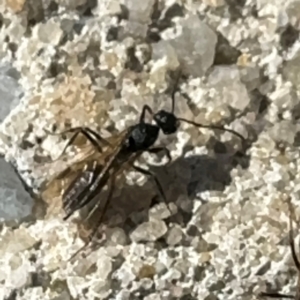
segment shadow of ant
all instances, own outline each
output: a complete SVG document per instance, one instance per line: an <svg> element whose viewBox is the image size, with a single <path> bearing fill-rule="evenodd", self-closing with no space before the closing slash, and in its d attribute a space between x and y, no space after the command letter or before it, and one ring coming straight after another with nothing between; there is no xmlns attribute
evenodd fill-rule
<svg viewBox="0 0 300 300"><path fill-rule="evenodd" d="M148 165L149 170L156 176L165 192L166 201L169 206L175 204L177 211L168 217L162 217L168 226L170 223L177 224L185 228L193 217L193 212L194 200L196 199L202 202L203 209L207 211L207 206L211 206L211 203L204 201L198 197L198 194L205 191L213 191L222 192L232 181L230 173L235 167L248 168L250 156L242 155L238 151L234 154L222 153L216 153L212 156L206 155L193 155L185 157L185 153L167 165ZM158 196L159 194L155 187L153 180L146 178L143 184L118 184L104 218L104 225L110 227L119 227L123 228L128 237L142 223L149 221L149 211L155 208L157 204L165 201ZM205 224L204 228L209 229L213 219L213 214L205 214ZM91 229L96 222L98 213L95 213L84 227ZM95 200L106 197L107 191L103 191ZM87 207L82 210L83 215L91 209ZM190 148L188 146L184 149L184 153L188 152ZM217 203L218 207L224 205L221 203Z"/></svg>

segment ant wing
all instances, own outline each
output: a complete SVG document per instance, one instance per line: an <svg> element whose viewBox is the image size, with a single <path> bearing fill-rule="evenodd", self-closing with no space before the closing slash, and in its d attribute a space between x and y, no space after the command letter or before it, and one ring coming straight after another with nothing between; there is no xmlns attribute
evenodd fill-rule
<svg viewBox="0 0 300 300"><path fill-rule="evenodd" d="M71 184L80 173L84 170L84 166L89 162L94 160L99 155L93 147L87 144L86 147L82 147L80 151L70 158L67 163L62 162L61 160L48 164L44 166L43 170L39 170L44 174L48 172L49 169L55 170L54 173L47 182L43 184L41 188L42 190L41 196L43 201L49 206L49 211L57 213L61 209L62 197L66 189L68 189Z"/></svg>
<svg viewBox="0 0 300 300"><path fill-rule="evenodd" d="M110 172L113 168L113 172L121 167L122 163L120 165L117 163L117 159L125 139L129 130L125 130L118 135L109 138L109 146L105 147L104 151L100 152L91 144L86 144L80 147L77 152L73 157L69 157L66 167L61 170L62 161L60 160L45 167L45 171L52 167L55 169L59 169L42 188L42 198L50 207L50 213L60 211L62 207L66 210L67 214L71 213L78 209L77 206L81 206L79 199L75 199L84 194L88 195L89 191L87 189L89 184L91 184L90 180L96 180L100 181L97 187L97 192L105 185L112 173ZM86 204L90 201L85 200ZM89 196L87 200L91 200Z"/></svg>
<svg viewBox="0 0 300 300"><path fill-rule="evenodd" d="M111 145L106 152L99 154L96 159L87 163L81 173L76 176L69 186L64 192L62 197L63 203L63 207L66 213L65 219L67 219L76 211L86 206L98 195L107 184L126 168L128 162L132 160L133 153L122 153L121 150L126 138L128 135L128 130L127 130L110 139ZM96 209L102 201L98 202L95 207Z"/></svg>
<svg viewBox="0 0 300 300"><path fill-rule="evenodd" d="M70 166L65 169L57 175L52 178L45 186L41 194L42 199L48 206L48 213L53 214L60 212L62 205L62 198L65 190L67 190L76 177L81 173L81 169L77 169L77 170Z"/></svg>

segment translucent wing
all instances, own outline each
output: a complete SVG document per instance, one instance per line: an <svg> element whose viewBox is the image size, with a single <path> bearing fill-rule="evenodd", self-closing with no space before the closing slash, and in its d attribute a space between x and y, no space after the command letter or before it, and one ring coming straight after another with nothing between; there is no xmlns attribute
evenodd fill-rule
<svg viewBox="0 0 300 300"><path fill-rule="evenodd" d="M81 147L77 153L72 157L68 157L67 163L62 160L66 157L65 155L60 159L49 164L43 166L40 172L45 174L49 173L49 169L55 173L41 186L41 197L44 202L48 204L48 213L55 214L61 210L62 206L62 198L65 192L79 175L83 172L86 165L93 161L100 159L99 154L91 145L86 144L85 146Z"/></svg>
<svg viewBox="0 0 300 300"><path fill-rule="evenodd" d="M68 162L63 164L61 160L51 163L50 165L44 166L45 173L51 168L55 170L54 175L42 187L42 191L41 195L43 200L49 205L49 212L61 211L62 206L67 213L66 218L79 208L81 208L83 201L86 205L94 194L86 201L85 196L89 193L89 188L97 179L97 192L99 192L104 186L112 173L111 170L121 168L122 164L117 164L117 158L126 136L128 132L125 130L117 136L114 136L108 139L109 145L103 148L103 152L99 152L94 146L89 143L77 148L77 153L72 157L63 155L62 158L68 157Z"/></svg>
<svg viewBox="0 0 300 300"><path fill-rule="evenodd" d="M77 210L85 206L86 205L99 194L110 178L115 177L119 170L123 170L124 164L131 157L131 153L126 154L125 156L121 155L121 150L124 143L124 140L127 135L127 131L125 131L116 138L114 140L114 144L111 143L111 146L94 160L85 165L84 169L71 183L62 196L64 209L66 213L65 220Z"/></svg>

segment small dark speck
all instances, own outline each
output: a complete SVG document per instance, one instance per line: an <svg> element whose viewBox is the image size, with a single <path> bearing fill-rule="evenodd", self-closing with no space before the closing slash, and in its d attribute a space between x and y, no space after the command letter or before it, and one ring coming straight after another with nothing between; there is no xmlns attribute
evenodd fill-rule
<svg viewBox="0 0 300 300"><path fill-rule="evenodd" d="M53 132L53 133L57 131L57 126L58 125L54 124L53 123L51 131Z"/></svg>
<svg viewBox="0 0 300 300"><path fill-rule="evenodd" d="M19 147L24 150L25 150L35 147L33 146L35 145L30 142L26 140L24 140L20 143Z"/></svg>
<svg viewBox="0 0 300 300"><path fill-rule="evenodd" d="M37 56L41 56L43 54L44 50L44 48L40 48L37 53Z"/></svg>
<svg viewBox="0 0 300 300"><path fill-rule="evenodd" d="M3 25L3 17L1 13L0 16L0 29Z"/></svg>
<svg viewBox="0 0 300 300"><path fill-rule="evenodd" d="M257 276L261 276L263 275L270 269L271 265L271 261L268 261L268 262L261 266L257 271L255 275Z"/></svg>
<svg viewBox="0 0 300 300"><path fill-rule="evenodd" d="M183 17L184 15L184 13L183 6L182 6L177 3L174 4L166 11L165 16L166 19L170 20L174 17L178 16L179 17Z"/></svg>
<svg viewBox="0 0 300 300"><path fill-rule="evenodd" d="M292 46L298 38L299 37L299 33L294 27L289 24L286 28L282 33L280 39L280 44L282 47L282 48L286 49Z"/></svg>
<svg viewBox="0 0 300 300"><path fill-rule="evenodd" d="M127 60L125 64L125 68L133 71L140 72L142 71L143 67L137 58L136 59L135 53L135 49L132 47L127 49Z"/></svg>
<svg viewBox="0 0 300 300"><path fill-rule="evenodd" d="M251 9L251 14L254 18L258 18L258 10L256 5L253 5Z"/></svg>
<svg viewBox="0 0 300 300"><path fill-rule="evenodd" d="M299 147L300 145L300 132L297 132L294 140L294 145L295 147Z"/></svg>
<svg viewBox="0 0 300 300"><path fill-rule="evenodd" d="M48 11L52 12L56 12L57 11L59 7L57 3L55 1L51 1L51 2L48 7L48 9L47 7Z"/></svg>
<svg viewBox="0 0 300 300"><path fill-rule="evenodd" d="M106 87L108 90L115 90L116 89L116 85L115 81L111 80L111 82L110 80Z"/></svg>
<svg viewBox="0 0 300 300"><path fill-rule="evenodd" d="M60 67L58 63L56 62L51 62L51 64L50 64L48 69L47 74L50 78L56 77L59 73L60 71Z"/></svg>
<svg viewBox="0 0 300 300"><path fill-rule="evenodd" d="M77 35L78 34L79 35L81 33L82 29L84 26L84 24L82 23L75 23L73 27L73 28Z"/></svg>
<svg viewBox="0 0 300 300"><path fill-rule="evenodd" d="M232 295L233 293L233 289L229 288L231 289L229 289L226 291L227 295Z"/></svg>
<svg viewBox="0 0 300 300"><path fill-rule="evenodd" d="M47 161L47 157L41 156L37 154L34 156L34 162L39 163L45 163L43 162Z"/></svg>
<svg viewBox="0 0 300 300"><path fill-rule="evenodd" d="M90 0L88 1L84 4L81 6L77 7L77 9L76 10L80 12L83 16L87 16L88 17L93 16L93 12L92 14L93 9L97 6L98 3L97 0Z"/></svg>
<svg viewBox="0 0 300 300"><path fill-rule="evenodd" d="M8 44L8 48L11 52L15 53L17 51L18 47L16 43L11 42L11 43Z"/></svg>
<svg viewBox="0 0 300 300"><path fill-rule="evenodd" d="M107 34L106 39L108 42L113 41L118 39L118 34L119 28L114 26L115 27L111 27L108 31Z"/></svg>
<svg viewBox="0 0 300 300"><path fill-rule="evenodd" d="M283 113L281 112L280 111L277 115L277 116L279 120L283 120Z"/></svg>
<svg viewBox="0 0 300 300"><path fill-rule="evenodd" d="M37 23L39 21L34 18L30 19L29 18L27 25L28 23L28 27L32 27L31 28L35 26Z"/></svg>
<svg viewBox="0 0 300 300"><path fill-rule="evenodd" d="M33 263L35 263L37 260L37 258L35 254L31 254L29 258L29 261Z"/></svg>
<svg viewBox="0 0 300 300"><path fill-rule="evenodd" d="M44 287L48 286L51 280L51 277L47 272L41 271L37 272L35 272L31 273L32 288L33 287L37 287L41 286Z"/></svg>
<svg viewBox="0 0 300 300"><path fill-rule="evenodd" d="M159 32L150 29L147 34L147 41L153 43L160 41L161 39Z"/></svg>
<svg viewBox="0 0 300 300"><path fill-rule="evenodd" d="M192 225L190 225L187 229L187 234L190 236L194 237L198 235L199 235L199 231L197 227L198 226Z"/></svg>
<svg viewBox="0 0 300 300"><path fill-rule="evenodd" d="M37 144L41 144L43 140L41 137L36 137L36 142Z"/></svg>
<svg viewBox="0 0 300 300"><path fill-rule="evenodd" d="M223 281L219 280L218 281L214 283L209 287L209 291L218 291L223 289L224 287L225 289L225 283Z"/></svg>
<svg viewBox="0 0 300 300"><path fill-rule="evenodd" d="M204 279L205 277L205 267L201 266L196 266L194 269L194 280L196 281L200 281Z"/></svg>
<svg viewBox="0 0 300 300"><path fill-rule="evenodd" d="M127 7L125 5L121 4L120 6L121 8L121 12L118 16L118 21L120 22L122 20L128 20L129 16L129 11Z"/></svg>
<svg viewBox="0 0 300 300"><path fill-rule="evenodd" d="M225 144L219 141L216 141L215 145L214 146L214 152L217 154L225 154L227 151Z"/></svg>
<svg viewBox="0 0 300 300"><path fill-rule="evenodd" d="M265 112L266 112L267 108L268 108L270 103L269 99L265 96L262 96L262 97L259 107L259 111L258 109L259 114L261 114Z"/></svg>

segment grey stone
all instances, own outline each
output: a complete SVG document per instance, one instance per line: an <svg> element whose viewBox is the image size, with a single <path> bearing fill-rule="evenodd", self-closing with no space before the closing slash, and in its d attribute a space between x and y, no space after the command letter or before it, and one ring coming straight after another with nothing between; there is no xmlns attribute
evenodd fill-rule
<svg viewBox="0 0 300 300"><path fill-rule="evenodd" d="M145 297L144 296L144 300L161 300L162 299L160 295L156 293L153 293L149 295Z"/></svg>
<svg viewBox="0 0 300 300"><path fill-rule="evenodd" d="M152 207L149 211L149 219L167 219L171 214L170 210L167 205L166 203L160 203Z"/></svg>
<svg viewBox="0 0 300 300"><path fill-rule="evenodd" d="M178 25L182 27L182 31L181 35L170 41L177 53L179 60L182 64L182 67L185 72L193 76L201 76L212 66L214 58L215 52L215 48L217 41L217 37L214 31L207 25L199 19L197 15L191 15L185 19L181 20Z"/></svg>
<svg viewBox="0 0 300 300"><path fill-rule="evenodd" d="M183 235L183 233L180 227L174 226L169 230L168 235L166 240L168 244L173 246L180 243L182 239Z"/></svg>
<svg viewBox="0 0 300 300"><path fill-rule="evenodd" d="M113 275L114 279L118 280L119 281L122 288L124 288L128 287L131 283L131 282L135 280L136 276L133 273L131 265L129 263L125 262L126 263L123 263L121 267L118 269L116 271Z"/></svg>
<svg viewBox="0 0 300 300"><path fill-rule="evenodd" d="M123 289L117 294L115 299L118 300L129 300L130 298L130 291L126 289Z"/></svg>
<svg viewBox="0 0 300 300"><path fill-rule="evenodd" d="M285 11L288 17L290 24L295 27L299 30L300 28L300 2L299 0L295 0L293 1L289 1L289 2Z"/></svg>
<svg viewBox="0 0 300 300"><path fill-rule="evenodd" d="M154 60L158 60L164 58L165 58L175 67L177 67L178 61L178 57L176 51L176 50L171 44L169 41L162 40L152 46L152 59Z"/></svg>
<svg viewBox="0 0 300 300"><path fill-rule="evenodd" d="M149 222L146 222L140 225L132 232L130 236L131 240L135 242L146 241L155 241L164 235L167 231L167 228L166 223L160 220L153 220Z"/></svg>
<svg viewBox="0 0 300 300"><path fill-rule="evenodd" d="M126 245L128 242L128 238L125 232L122 228L116 227L115 228L111 228L107 230L106 235L107 233L107 245Z"/></svg>
<svg viewBox="0 0 300 300"><path fill-rule="evenodd" d="M297 131L297 126L288 121L283 120L283 121L276 123L270 130L270 135L273 140L277 142L285 142L289 144L293 144Z"/></svg>
<svg viewBox="0 0 300 300"><path fill-rule="evenodd" d="M30 215L33 209L34 201L27 191L26 191L19 178L11 166L2 158L0 158L0 171L1 169L0 178L0 219L7 221L20 221Z"/></svg>
<svg viewBox="0 0 300 300"><path fill-rule="evenodd" d="M99 274L99 278L104 281L106 281L108 278L112 270L112 263L110 257L109 257L106 255L102 255L98 258L97 263L97 270Z"/></svg>
<svg viewBox="0 0 300 300"><path fill-rule="evenodd" d="M126 36L130 36L134 38L145 38L147 34L147 25L144 24L139 22L133 21L128 21L126 25L126 27L124 27L124 32L120 31L120 38L125 38Z"/></svg>
<svg viewBox="0 0 300 300"><path fill-rule="evenodd" d="M10 231L5 234L2 238L1 242L0 243L0 256L3 256L2 257L7 253L13 254L21 252L25 250L28 250L32 248L37 242L38 241L23 228L19 228L11 232ZM14 257L16 258L12 258L10 263L16 267L16 266L19 262L19 257ZM22 265L18 265L17 267L19 267ZM13 262L16 261L17 263Z"/></svg>
<svg viewBox="0 0 300 300"><path fill-rule="evenodd" d="M60 295L53 298L50 300L67 300L71 299L71 297L67 291L63 291Z"/></svg>
<svg viewBox="0 0 300 300"><path fill-rule="evenodd" d="M147 0L143 1L137 0L125 0L124 3L127 8L129 12L129 19L130 21L134 21L142 23L147 23L150 19L153 8L155 1L153 0Z"/></svg>
<svg viewBox="0 0 300 300"><path fill-rule="evenodd" d="M55 0L56 3L69 9L74 9L85 4L86 4L87 0Z"/></svg>
<svg viewBox="0 0 300 300"><path fill-rule="evenodd" d="M300 67L299 69L300 63L300 50L292 59L286 62L283 68L283 73L287 80L289 80L294 86L297 90L300 90Z"/></svg>
<svg viewBox="0 0 300 300"><path fill-rule="evenodd" d="M63 30L61 29L61 25L57 22L51 20L47 22L42 24L38 27L38 31L37 33L40 40L41 41L44 43L55 45L57 45L61 39L63 35Z"/></svg>
<svg viewBox="0 0 300 300"><path fill-rule="evenodd" d="M8 64L0 63L0 121L1 123L14 107L15 108L19 103L21 96L23 92L22 88L18 82L19 75L17 71Z"/></svg>
<svg viewBox="0 0 300 300"><path fill-rule="evenodd" d="M221 103L226 103L233 108L240 110L244 110L248 106L250 99L245 85L241 82L239 70L234 66L216 66L213 70L208 79L210 86L216 90L218 94L214 97L214 101L217 101Z"/></svg>

